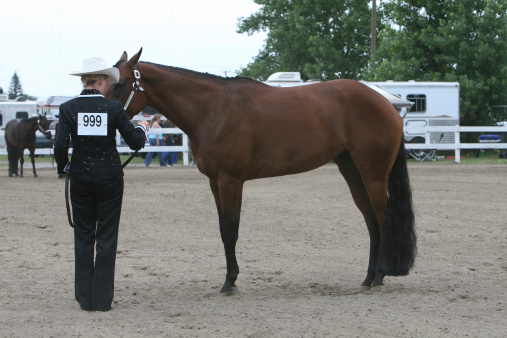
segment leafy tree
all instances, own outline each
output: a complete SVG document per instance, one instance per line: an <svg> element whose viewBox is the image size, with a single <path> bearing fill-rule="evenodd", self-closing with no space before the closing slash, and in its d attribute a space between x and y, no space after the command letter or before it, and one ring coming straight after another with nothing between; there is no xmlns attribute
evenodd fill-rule
<svg viewBox="0 0 507 338"><path fill-rule="evenodd" d="M35 96L28 95L26 94L21 95L26 99L24 100L35 101L37 100L37 97Z"/></svg>
<svg viewBox="0 0 507 338"><path fill-rule="evenodd" d="M370 0L253 0L263 7L248 18L239 18L238 33L252 34L261 30L268 31L265 45L253 61L240 71L240 75L253 77L263 80L276 71L299 71L304 79L315 78L326 80L337 78L361 78L372 81L396 80L439 81L458 81L461 88L460 101L461 125L489 125L499 120L507 120L507 116L495 115L491 107L507 105L507 52L507 4L505 0L391 0L382 1L377 16L377 54L370 58L369 54L370 36ZM496 111L505 114L505 109Z"/></svg>
<svg viewBox="0 0 507 338"><path fill-rule="evenodd" d="M507 104L506 80L507 76L507 5L505 1L491 0L393 0L389 2L383 2L381 10L384 27L378 34L379 41L373 67L365 68L364 79L380 81L388 80L455 81L460 82L460 108L462 125L492 125L496 120L507 118L492 114L491 106Z"/></svg>
<svg viewBox="0 0 507 338"><path fill-rule="evenodd" d="M357 78L369 58L370 34L370 19L369 0L253 0L262 7L248 18L240 18L237 32L251 34L260 31L268 31L265 45L253 61L240 71L240 75L253 77L265 81L270 74L280 71L299 71L304 79L315 78L326 80L337 78Z"/></svg>
<svg viewBox="0 0 507 338"><path fill-rule="evenodd" d="M23 96L23 92L21 83L19 77L16 72L15 72L11 79L11 83L9 88L8 97L11 100L16 98L19 96Z"/></svg>

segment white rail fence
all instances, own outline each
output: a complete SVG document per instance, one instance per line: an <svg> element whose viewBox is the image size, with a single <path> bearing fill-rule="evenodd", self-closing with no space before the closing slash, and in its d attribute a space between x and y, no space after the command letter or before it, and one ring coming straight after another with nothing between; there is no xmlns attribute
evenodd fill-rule
<svg viewBox="0 0 507 338"><path fill-rule="evenodd" d="M455 161L460 164L461 152L462 149L507 149L507 143L460 143L460 134L466 132L487 133L492 134L507 133L507 126L501 127L496 127L480 126L476 127L454 126L430 126L426 127L409 127L404 130L416 133L425 133L425 143L405 143L406 150L420 149L427 150L437 149L436 150L455 150ZM169 134L182 134L182 146L147 146L139 152L183 152L183 165L187 166L189 163L188 159L189 153L188 136L177 128L160 128L158 129L151 129L148 133ZM453 132L455 135L455 143L430 143L430 133L443 133ZM38 148L34 153L38 155L51 155L54 150L47 148ZM125 153L134 152L127 146L120 146L117 148L120 153ZM5 147L0 147L0 155L7 155L7 151ZM4 138L4 131L0 131L0 137ZM24 154L28 155L29 153L26 149ZM68 150L71 154L72 149Z"/></svg>
<svg viewBox="0 0 507 338"><path fill-rule="evenodd" d="M182 146L150 146L146 145L143 149L139 150L139 152L183 152L183 165L188 166L189 164L189 153L190 151L188 143L188 136L182 131L178 128L159 128L155 129L151 129L148 133L153 134L171 134L173 135L178 134L182 135ZM34 151L36 155L53 155L53 149L49 148L38 148ZM117 148L119 153L130 153L135 152L127 146L118 146ZM7 155L7 150L5 146L0 146L0 155ZM117 144L119 144L121 139L119 133L117 135ZM4 132L3 129L0 133L0 138L4 139ZM24 154L29 156L29 151L25 150ZM69 150L70 155L72 152L72 147Z"/></svg>
<svg viewBox="0 0 507 338"><path fill-rule="evenodd" d="M492 134L507 133L507 126L502 127L474 126L429 126L425 127L408 127L404 130L416 133L425 133L425 144L408 143L404 144L407 150L419 149L428 150L455 150L455 162L460 163L462 149L507 149L507 143L460 143L460 134L464 132L471 132L487 134ZM443 132L452 132L455 134L454 143L430 143L430 133L441 133Z"/></svg>

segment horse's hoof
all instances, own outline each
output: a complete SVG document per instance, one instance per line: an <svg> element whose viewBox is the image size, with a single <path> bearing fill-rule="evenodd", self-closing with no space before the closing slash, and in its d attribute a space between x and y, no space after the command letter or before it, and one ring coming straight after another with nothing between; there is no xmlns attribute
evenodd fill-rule
<svg viewBox="0 0 507 338"><path fill-rule="evenodd" d="M35 174L34 177L38 177L39 176Z"/></svg>
<svg viewBox="0 0 507 338"><path fill-rule="evenodd" d="M232 287L232 290L228 291L224 291L222 292L221 290L220 295L221 295L225 297L234 296L238 294L238 290L235 286L233 289Z"/></svg>
<svg viewBox="0 0 507 338"><path fill-rule="evenodd" d="M359 293L366 292L370 292L372 288L369 286L361 285L358 290Z"/></svg>
<svg viewBox="0 0 507 338"><path fill-rule="evenodd" d="M224 296L234 296L239 293L237 286L233 285L233 286L224 285L220 292L221 295Z"/></svg>
<svg viewBox="0 0 507 338"><path fill-rule="evenodd" d="M387 291L387 287L384 285L378 285L380 286L371 287L371 291L381 293L386 293Z"/></svg>

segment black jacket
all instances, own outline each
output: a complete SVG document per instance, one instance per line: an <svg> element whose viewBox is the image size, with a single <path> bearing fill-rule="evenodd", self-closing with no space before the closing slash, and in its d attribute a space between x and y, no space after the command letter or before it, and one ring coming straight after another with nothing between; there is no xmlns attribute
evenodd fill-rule
<svg viewBox="0 0 507 338"><path fill-rule="evenodd" d="M72 142L73 150L70 168L70 179L93 183L104 183L123 178L123 172L119 155L116 148L116 131L117 129L132 150L138 150L144 147L146 140L145 128L134 127L130 122L120 102L107 99L96 90L83 90L80 96L62 104L59 109L59 122L56 127L56 134L54 154L57 165L58 174L64 174L64 169L68 162L68 153L70 138ZM107 136L88 136L78 135L78 113L107 113Z"/></svg>

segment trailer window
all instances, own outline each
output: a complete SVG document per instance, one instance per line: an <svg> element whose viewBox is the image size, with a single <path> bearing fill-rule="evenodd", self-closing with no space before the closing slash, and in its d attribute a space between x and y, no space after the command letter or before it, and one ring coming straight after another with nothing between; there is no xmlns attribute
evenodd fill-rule
<svg viewBox="0 0 507 338"><path fill-rule="evenodd" d="M28 118L28 112L16 112L16 119L21 119Z"/></svg>
<svg viewBox="0 0 507 338"><path fill-rule="evenodd" d="M416 112L425 112L426 110L426 95L422 94L408 94L407 96L407 100L413 102L414 104L409 111L409 113Z"/></svg>

